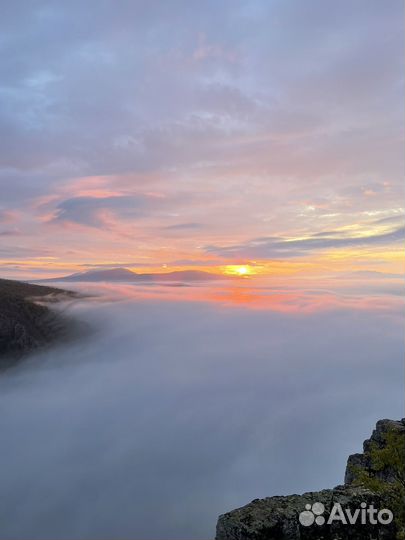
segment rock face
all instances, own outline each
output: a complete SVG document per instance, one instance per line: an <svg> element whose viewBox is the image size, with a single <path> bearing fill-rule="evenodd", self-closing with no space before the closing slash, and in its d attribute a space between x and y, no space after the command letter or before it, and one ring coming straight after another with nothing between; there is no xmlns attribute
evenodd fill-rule
<svg viewBox="0 0 405 540"><path fill-rule="evenodd" d="M37 303L33 298L51 301L62 295L72 295L59 289L0 279L0 370L15 364L16 360L28 352L61 337L67 329L66 320L46 306Z"/></svg>
<svg viewBox="0 0 405 540"><path fill-rule="evenodd" d="M383 496L361 487L354 486L353 465L366 469L371 467L370 454L371 443L383 448L385 444L384 434L389 430L394 430L404 438L404 450L405 448L405 421L379 420L370 439L363 442L364 453L350 456L346 470L345 485L316 492L309 492L302 495L278 496L255 500L243 507L220 516L217 523L216 540L373 540L394 540L396 536L396 526L393 520L388 523L382 523L391 517L386 513L381 514L382 520L377 519L378 511L389 508L389 504ZM393 471L388 468L378 473L381 479L389 483L393 478ZM358 512L357 520L351 524L347 510L352 517ZM368 512L372 507L376 510L371 517Z"/></svg>
<svg viewBox="0 0 405 540"><path fill-rule="evenodd" d="M361 504L366 503L367 507L372 505L377 509L385 508L383 502L379 496L365 489L341 486L332 489L282 497L272 497L253 501L244 507L221 516L218 521L216 539L221 540L303 540L316 539L339 540L354 539L369 540L373 538L388 540L395 538L394 526L361 524L360 516L354 525L347 524L346 514L344 514L346 523L341 520L334 520L330 525L326 524L335 504L339 503L345 512L348 507L354 515L355 509L361 509ZM300 522L300 514L305 511L303 521L309 524L315 517L322 517L325 521L320 526L316 523L305 525ZM324 509L320 516L316 516L312 511L306 511L307 505L317 511Z"/></svg>
<svg viewBox="0 0 405 540"><path fill-rule="evenodd" d="M370 439L366 439L363 444L363 453L354 454L349 456L345 474L345 485L352 485L355 477L353 472L355 468L360 468L368 471L372 471L370 453L371 445L374 444L381 448L385 447L384 435L389 431L394 431L402 434L404 438L404 446L405 444L405 419L398 421L386 419L377 421L376 428L372 433ZM382 471L373 472L373 474L382 480L388 482L392 482L395 478L394 470L387 468Z"/></svg>

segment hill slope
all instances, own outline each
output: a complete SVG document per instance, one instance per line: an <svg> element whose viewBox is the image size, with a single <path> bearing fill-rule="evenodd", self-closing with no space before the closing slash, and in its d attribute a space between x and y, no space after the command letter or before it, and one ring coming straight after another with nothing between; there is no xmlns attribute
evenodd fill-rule
<svg viewBox="0 0 405 540"><path fill-rule="evenodd" d="M57 299L76 296L77 294L52 287L47 287L9 280L0 279L0 370L9 367L25 354L34 349L56 340L67 332L67 322L63 317L51 310L47 306L36 303L35 299L50 301L56 301Z"/></svg>

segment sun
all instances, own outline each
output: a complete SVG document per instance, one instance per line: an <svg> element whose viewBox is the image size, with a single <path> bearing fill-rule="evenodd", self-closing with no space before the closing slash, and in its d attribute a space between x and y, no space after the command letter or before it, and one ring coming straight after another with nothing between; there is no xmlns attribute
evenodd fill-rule
<svg viewBox="0 0 405 540"><path fill-rule="evenodd" d="M236 269L236 273L242 276L245 275L247 275L249 273L249 269L245 266L241 266Z"/></svg>
<svg viewBox="0 0 405 540"><path fill-rule="evenodd" d="M235 275L243 277L253 274L253 270L252 269L249 265L228 265L225 269L224 273L228 274Z"/></svg>

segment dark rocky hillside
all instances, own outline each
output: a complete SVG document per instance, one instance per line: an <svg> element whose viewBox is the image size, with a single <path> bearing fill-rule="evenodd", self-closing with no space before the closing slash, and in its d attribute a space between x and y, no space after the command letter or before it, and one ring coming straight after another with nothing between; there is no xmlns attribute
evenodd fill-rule
<svg viewBox="0 0 405 540"><path fill-rule="evenodd" d="M52 342L66 335L68 331L67 320L59 314L52 310L45 304L65 298L74 297L76 293L55 288L36 285L9 280L0 279L0 370L12 366L19 359L32 350Z"/></svg>
<svg viewBox="0 0 405 540"><path fill-rule="evenodd" d="M405 538L404 531L404 513L405 421L380 420L377 424L372 436L364 442L363 453L349 456L344 485L318 492L309 492L302 495L278 496L255 500L245 506L222 515L218 518L216 540L392 540ZM372 505L379 510L387 508L392 510L394 517L392 522L385 524L378 522L373 524L368 517L366 523L361 523L361 516L353 524L345 523L341 520L334 520L328 525L328 520L337 502L344 510L349 509L353 515L359 509L359 517L363 504L367 508Z"/></svg>

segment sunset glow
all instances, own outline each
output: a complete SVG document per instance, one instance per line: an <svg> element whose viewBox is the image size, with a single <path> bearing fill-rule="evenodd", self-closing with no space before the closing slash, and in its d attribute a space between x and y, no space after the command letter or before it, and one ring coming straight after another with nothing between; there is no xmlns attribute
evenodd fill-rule
<svg viewBox="0 0 405 540"><path fill-rule="evenodd" d="M240 265L242 266L234 265L230 265L225 268L225 274L236 275L238 275L242 277L244 276L248 276L254 274L254 270L249 266L247 265Z"/></svg>
<svg viewBox="0 0 405 540"><path fill-rule="evenodd" d="M38 43L47 38L40 29L27 37L33 42L24 49L26 57L20 72L3 80L10 103L6 124L11 127L0 175L2 186L0 205L0 261L4 277L28 279L57 277L91 270L122 267L140 273L201 272L255 281L263 277L307 280L365 275L389 279L403 275L402 243L404 235L403 141L401 75L396 67L400 53L394 38L381 48L370 29L381 18L378 10L351 15L351 26L364 29L347 57L345 26L334 29L330 17L319 23L334 35L335 48L324 55L313 36L311 21L297 23L308 12L259 2L240 10L222 6L217 24L203 24L203 31L195 21L206 18L202 4L173 40L172 11L162 28L156 11L146 26L160 29L151 57L147 39L135 37L145 30L135 9L128 6L118 16L122 28L97 40L78 29L67 46L46 48L46 56L35 52ZM58 25L70 8L59 7L49 15ZM57 61L56 50L67 52L63 63ZM281 28L289 28L294 39L286 40ZM36 20L35 9L28 9L26 18ZM106 6L100 16L109 25ZM384 17L388 29L397 22ZM225 23L232 17L234 31Z"/></svg>

